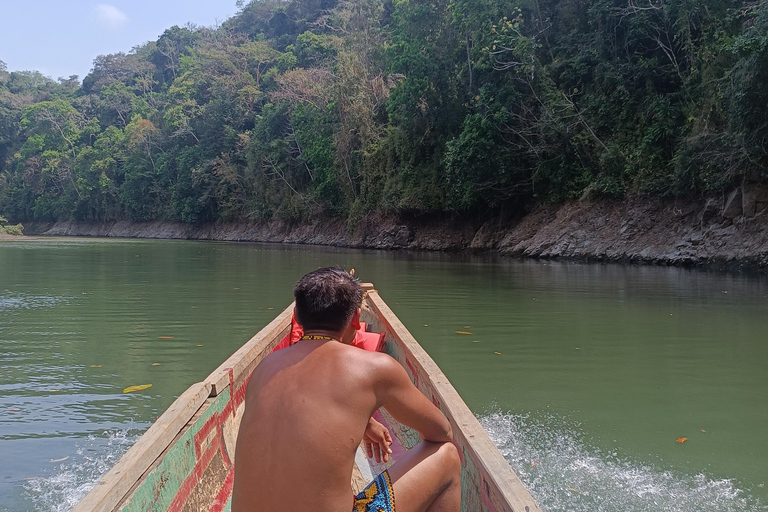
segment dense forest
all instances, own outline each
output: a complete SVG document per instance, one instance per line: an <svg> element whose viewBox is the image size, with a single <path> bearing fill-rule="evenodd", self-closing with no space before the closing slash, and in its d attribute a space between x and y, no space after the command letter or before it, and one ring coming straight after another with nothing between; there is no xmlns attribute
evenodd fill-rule
<svg viewBox="0 0 768 512"><path fill-rule="evenodd" d="M697 196L716 192L743 182L768 180L768 1L682 0L254 0L240 3L238 14L217 27L176 26L130 52L97 56L88 76L52 79L33 71L11 71L0 61L0 213L10 220L163 220L195 223L222 220L308 219L331 215L354 222L373 212L475 216L516 209L538 202L644 195Z"/></svg>

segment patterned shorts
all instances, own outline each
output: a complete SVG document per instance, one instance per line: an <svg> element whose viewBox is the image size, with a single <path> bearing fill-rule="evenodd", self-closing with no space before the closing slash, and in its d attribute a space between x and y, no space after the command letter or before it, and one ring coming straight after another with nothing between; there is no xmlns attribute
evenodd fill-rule
<svg viewBox="0 0 768 512"><path fill-rule="evenodd" d="M379 475L362 491L355 497L352 512L395 512L395 503L394 494L390 478L388 472L385 471Z"/></svg>

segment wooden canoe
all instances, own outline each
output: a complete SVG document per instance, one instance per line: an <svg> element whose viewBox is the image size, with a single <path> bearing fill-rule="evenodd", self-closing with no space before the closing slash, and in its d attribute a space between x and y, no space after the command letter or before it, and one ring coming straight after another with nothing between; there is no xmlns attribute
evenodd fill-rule
<svg viewBox="0 0 768 512"><path fill-rule="evenodd" d="M244 405L245 386L252 371L289 331L293 309L291 305L229 358L202 382L191 385L118 462L74 508L74 512L122 511L127 512L168 511L229 511L233 477L235 443ZM541 510L442 372L380 297L371 284L366 284L362 320L370 324L374 332L385 332L386 351L404 367L418 389L440 408L451 422L462 464L462 512L536 512ZM375 417L387 425L393 435L393 460L419 442L418 433L396 422L382 408ZM351 484L353 491L357 491L386 467L369 460L359 448Z"/></svg>

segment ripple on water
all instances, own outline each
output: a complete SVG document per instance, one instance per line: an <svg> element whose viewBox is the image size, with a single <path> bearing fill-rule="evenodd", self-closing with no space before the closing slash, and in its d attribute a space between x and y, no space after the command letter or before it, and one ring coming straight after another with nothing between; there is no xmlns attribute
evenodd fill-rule
<svg viewBox="0 0 768 512"><path fill-rule="evenodd" d="M10 311L22 309L31 309L53 307L61 303L68 303L73 299L69 297L43 296L37 295L31 295L23 293L18 293L6 292L0 296L0 313Z"/></svg>
<svg viewBox="0 0 768 512"><path fill-rule="evenodd" d="M63 512L69 510L92 489L102 475L109 470L140 436L135 430L112 430L98 436L91 435L78 446L74 456L59 465L55 472L50 476L29 479L24 485L24 494L38 511Z"/></svg>
<svg viewBox="0 0 768 512"><path fill-rule="evenodd" d="M575 431L563 431L533 420L528 416L507 414L497 412L481 416L480 421L494 442L544 510L576 512L614 511L655 512L661 510L673 512L755 512L768 510L767 506L740 489L729 479L712 479L702 474L692 475L659 469L651 465L621 459L614 453L603 453L585 448Z"/></svg>

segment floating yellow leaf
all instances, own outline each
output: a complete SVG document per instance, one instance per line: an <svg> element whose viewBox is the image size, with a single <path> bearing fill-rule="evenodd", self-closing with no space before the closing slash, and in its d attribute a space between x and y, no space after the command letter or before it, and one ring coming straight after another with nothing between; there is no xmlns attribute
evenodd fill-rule
<svg viewBox="0 0 768 512"><path fill-rule="evenodd" d="M174 339L174 337L172 336L161 336L157 339Z"/></svg>
<svg viewBox="0 0 768 512"><path fill-rule="evenodd" d="M235 287L235 288L232 289L234 290L240 290L240 288L239 287Z"/></svg>
<svg viewBox="0 0 768 512"><path fill-rule="evenodd" d="M159 366L162 364L157 362L156 363L152 363L152 366Z"/></svg>
<svg viewBox="0 0 768 512"><path fill-rule="evenodd" d="M202 344L198 344L195 346L199 347L203 347L205 345Z"/></svg>
<svg viewBox="0 0 768 512"><path fill-rule="evenodd" d="M701 429L701 432L705 433L707 431L705 429Z"/></svg>
<svg viewBox="0 0 768 512"><path fill-rule="evenodd" d="M473 340L472 343L480 343L480 340Z"/></svg>
<svg viewBox="0 0 768 512"><path fill-rule="evenodd" d="M455 331L456 334L466 335L470 335L472 334L471 332L463 331Z"/></svg>
<svg viewBox="0 0 768 512"><path fill-rule="evenodd" d="M429 325L428 324L424 324L423 327L428 327Z"/></svg>
<svg viewBox="0 0 768 512"><path fill-rule="evenodd" d="M688 440L688 438L686 437L681 437L677 439L677 443L681 443L681 444Z"/></svg>
<svg viewBox="0 0 768 512"><path fill-rule="evenodd" d="M470 327L471 326L468 325L464 326L464 329L469 329Z"/></svg>
<svg viewBox="0 0 768 512"><path fill-rule="evenodd" d="M270 307L268 308L266 309L268 310L274 310L274 308Z"/></svg>
<svg viewBox="0 0 768 512"><path fill-rule="evenodd" d="M142 385L130 386L128 387L123 390L123 393L129 393L139 391L141 391L152 387L152 384L144 384L146 385Z"/></svg>
<svg viewBox="0 0 768 512"><path fill-rule="evenodd" d="M498 355L502 355L502 353L497 351L495 351L494 354Z"/></svg>
<svg viewBox="0 0 768 512"><path fill-rule="evenodd" d="M103 366L101 365L90 365L91 368L100 368Z"/></svg>

